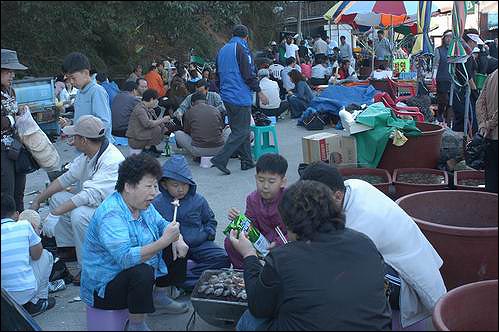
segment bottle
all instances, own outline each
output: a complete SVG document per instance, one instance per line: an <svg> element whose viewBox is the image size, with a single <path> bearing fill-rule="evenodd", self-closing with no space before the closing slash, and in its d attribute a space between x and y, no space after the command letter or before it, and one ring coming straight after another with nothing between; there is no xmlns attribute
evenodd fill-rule
<svg viewBox="0 0 499 332"><path fill-rule="evenodd" d="M265 256L270 252L268 248L270 245L269 241L259 232L257 228L252 225L251 220L247 218L244 214L241 214L232 221L229 224L223 232L227 236L229 236L230 231L234 229L238 232L238 237L241 231L242 231L248 234L247 236L248 238L260 255Z"/></svg>
<svg viewBox="0 0 499 332"><path fill-rule="evenodd" d="M166 142L165 145L164 152L162 154L163 156L170 157L171 155L170 147L169 142Z"/></svg>

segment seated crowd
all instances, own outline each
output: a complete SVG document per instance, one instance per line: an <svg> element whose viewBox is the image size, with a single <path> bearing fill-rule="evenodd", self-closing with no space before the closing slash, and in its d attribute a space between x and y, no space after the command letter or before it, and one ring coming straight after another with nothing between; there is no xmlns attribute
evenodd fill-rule
<svg viewBox="0 0 499 332"><path fill-rule="evenodd" d="M146 153L134 154L125 159L117 149L105 139L103 123L95 117L88 116L63 129L82 154L73 162L68 172L62 175L36 197L32 206L35 210L47 198L52 212L42 226L32 215L18 216L12 198L2 194L2 284L19 304L35 315L53 307L56 301L48 296L47 284L53 262L52 254L42 248L39 232L55 237L58 247L75 246L81 271L81 298L88 305L104 310L129 309L128 330L148 330L145 317L161 313L182 314L188 310L186 303L174 300L166 287L191 292L205 269L243 268L249 307L238 323L238 330L301 330L306 329L391 330L391 310L399 310L403 327L430 316L437 301L446 291L439 269L443 262L413 220L393 201L367 182L359 180L344 180L335 167L321 162L309 165L301 174L301 180L286 189L288 161L279 154L266 154L257 159L255 180L256 190L247 196L244 214L269 242L270 253L265 257L263 266L246 234L233 231L226 237L223 249L214 243L217 233L217 220L206 199L199 193L186 159L181 155L174 155L161 166L157 159ZM81 191L74 193L60 191L76 181L81 180ZM232 220L241 213L232 207L227 216ZM192 97L195 108L202 93L197 93ZM16 282L22 277L25 283Z"/></svg>
<svg viewBox="0 0 499 332"><path fill-rule="evenodd" d="M309 165L301 174L301 179L287 188L288 161L280 154L263 154L255 163L240 157L249 153L250 135L247 126L251 117L250 110L279 118L287 109L292 119L300 117L315 97L314 86L354 78L347 45L342 44L343 56L338 65L331 46L319 37L316 42L317 53L312 67L306 48L290 47L290 37L285 42L285 67L261 66L254 77L243 106L223 101L211 70L199 70L194 63L187 68L171 59L154 62L143 77L141 66L136 66L120 92L104 73L90 76L88 59L79 53L70 54L63 65L71 80L58 82L63 107L99 103L93 106L110 114L111 118L90 113L75 114L74 123L65 122L62 131L79 154L64 173L56 178L32 200L31 209L18 216L13 196L1 193L2 233L2 287L33 316L55 307L55 299L49 296L49 280L54 264L54 253L65 261L76 260L79 272L73 276L73 283L80 287L80 296L85 305L104 310L129 310L126 330L149 330L145 317L162 313L183 314L189 310L187 303L176 300L175 291L190 294L205 270L228 268L243 269L248 308L237 324L237 330L391 330L392 310L398 310L404 327L429 317L437 301L447 291L440 273L443 261L410 216L388 197L366 181L343 178L335 167L321 162ZM175 135L177 145L198 161L201 157L219 156L219 161L239 153L242 171L256 167L255 190L247 195L244 214L269 242L269 253L264 257L256 251L246 232L231 231L221 246L215 243L218 222L207 198L202 195L185 157L175 153L160 165L157 145L168 140L171 134ZM125 157L114 143L114 138L127 138L131 154ZM238 52L242 52L247 31L235 31ZM42 238L55 240L57 250L52 253L42 247ZM46 201L50 212L41 224L37 212ZM232 206L228 211L229 220L235 220L242 213ZM234 140L244 141L244 145L226 148ZM72 102L73 84L81 91ZM235 113L245 110L249 111L236 119ZM234 88L231 96L236 100L239 96ZM235 119L246 126L233 125Z"/></svg>

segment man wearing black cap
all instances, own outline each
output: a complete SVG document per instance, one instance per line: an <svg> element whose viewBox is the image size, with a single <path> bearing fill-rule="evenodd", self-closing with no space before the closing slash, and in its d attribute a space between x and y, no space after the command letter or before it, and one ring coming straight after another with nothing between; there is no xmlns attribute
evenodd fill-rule
<svg viewBox="0 0 499 332"><path fill-rule="evenodd" d="M19 63L16 51L5 49L1 49L1 175L2 179L1 184L1 192L13 196L16 204L16 211L21 212L24 210L23 201L26 178L26 175L16 170L16 162L18 155L13 147L18 145L19 141L15 125L16 119L20 112L19 111L12 84L15 75L13 70L25 70L28 68Z"/></svg>
<svg viewBox="0 0 499 332"><path fill-rule="evenodd" d="M230 170L226 167L231 155L237 152L240 157L242 170L247 170L255 167L251 154L249 137L252 99L252 91L258 92L261 103L268 104L268 98L262 93L257 80L255 67L252 55L248 45L248 30L246 26L242 25L236 25L233 30L233 37L225 46L221 48L217 56L216 65L217 80L219 85L221 97L226 107L231 133L222 151L211 159L212 165L226 174L230 174Z"/></svg>

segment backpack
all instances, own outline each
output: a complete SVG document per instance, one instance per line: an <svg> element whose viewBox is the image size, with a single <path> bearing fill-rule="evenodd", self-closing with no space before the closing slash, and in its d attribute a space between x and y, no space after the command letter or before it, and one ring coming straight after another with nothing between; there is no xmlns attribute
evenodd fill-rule
<svg viewBox="0 0 499 332"><path fill-rule="evenodd" d="M308 130L323 130L326 124L318 112L314 112L303 119L303 123L304 127Z"/></svg>

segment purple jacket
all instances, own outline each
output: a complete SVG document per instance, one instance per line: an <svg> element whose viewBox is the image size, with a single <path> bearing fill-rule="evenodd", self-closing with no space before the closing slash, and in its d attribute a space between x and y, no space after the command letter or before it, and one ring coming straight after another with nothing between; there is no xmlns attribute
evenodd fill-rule
<svg viewBox="0 0 499 332"><path fill-rule="evenodd" d="M246 199L246 210L245 214L253 223L262 234L266 237L269 242L276 242L277 246L284 244L275 230L275 227L278 226L286 237L287 239L287 229L282 220L278 210L278 206L282 198L284 192L283 188L273 202L264 202L260 195L255 191L248 195Z"/></svg>
<svg viewBox="0 0 499 332"><path fill-rule="evenodd" d="M287 240L287 229L282 220L278 210L278 205L282 198L284 192L283 188L274 201L270 202L264 202L260 195L255 191L248 195L246 199L246 209L245 214L270 243L275 241L277 246L283 245L282 241L275 230L275 226L279 226ZM228 237L227 236L224 242L224 246L235 269L243 269L243 258L232 246Z"/></svg>

